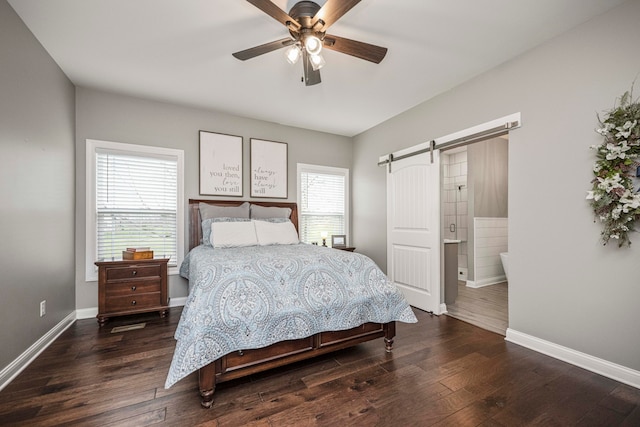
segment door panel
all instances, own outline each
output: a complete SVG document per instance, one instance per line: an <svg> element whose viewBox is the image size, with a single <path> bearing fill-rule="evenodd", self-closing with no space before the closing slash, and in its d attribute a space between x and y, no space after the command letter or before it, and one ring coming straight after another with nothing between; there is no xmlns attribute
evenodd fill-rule
<svg viewBox="0 0 640 427"><path fill-rule="evenodd" d="M440 190L439 152L435 150L432 164L429 152L392 162L391 171L387 176L387 198L388 276L401 290L411 305L440 315L440 219L439 200Z"/></svg>

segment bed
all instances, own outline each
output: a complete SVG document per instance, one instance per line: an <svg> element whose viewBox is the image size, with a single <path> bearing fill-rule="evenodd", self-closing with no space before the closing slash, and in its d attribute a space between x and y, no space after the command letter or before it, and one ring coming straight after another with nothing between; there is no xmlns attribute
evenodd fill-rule
<svg viewBox="0 0 640 427"><path fill-rule="evenodd" d="M208 244L208 229L217 236L229 228L251 224L269 231L290 227L297 240L298 212L296 203L278 202L251 202L251 212L264 214L252 222L240 218L238 224L220 224L216 218L202 224L200 209L240 208L246 201L216 201L189 199L189 252L181 267L181 275L189 280L189 295L175 333L176 347L165 385L166 389L191 373L198 371L201 406L209 409L213 403L213 395L217 384L345 348L374 339L383 338L386 351L391 351L395 334L395 321L413 322L417 321L404 297L369 258L363 255L324 247L297 243L271 245L263 240L264 235L257 231L260 244L215 248ZM287 218L267 218L265 212L287 211ZM219 222L236 221L232 218L219 218Z"/></svg>

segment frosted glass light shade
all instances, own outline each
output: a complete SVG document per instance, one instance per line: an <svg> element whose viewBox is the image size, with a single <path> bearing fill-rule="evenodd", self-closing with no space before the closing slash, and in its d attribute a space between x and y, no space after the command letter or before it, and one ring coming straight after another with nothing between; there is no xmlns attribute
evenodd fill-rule
<svg viewBox="0 0 640 427"><path fill-rule="evenodd" d="M292 45L285 52L287 60L290 64L296 64L300 58L301 54L300 50L297 45Z"/></svg>
<svg viewBox="0 0 640 427"><path fill-rule="evenodd" d="M317 55L321 52L322 48L322 41L317 37L313 36L309 36L304 39L304 44L307 51L310 55Z"/></svg>
<svg viewBox="0 0 640 427"><path fill-rule="evenodd" d="M309 59L311 63L313 70L318 70L322 68L326 63L326 62L322 56L318 54L319 55L310 55Z"/></svg>

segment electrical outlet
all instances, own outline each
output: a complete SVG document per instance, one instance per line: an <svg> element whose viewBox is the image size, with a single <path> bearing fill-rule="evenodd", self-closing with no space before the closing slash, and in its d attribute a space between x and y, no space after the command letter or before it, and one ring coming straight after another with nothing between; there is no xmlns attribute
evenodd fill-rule
<svg viewBox="0 0 640 427"><path fill-rule="evenodd" d="M40 317L43 317L46 313L46 300L44 300L40 302Z"/></svg>

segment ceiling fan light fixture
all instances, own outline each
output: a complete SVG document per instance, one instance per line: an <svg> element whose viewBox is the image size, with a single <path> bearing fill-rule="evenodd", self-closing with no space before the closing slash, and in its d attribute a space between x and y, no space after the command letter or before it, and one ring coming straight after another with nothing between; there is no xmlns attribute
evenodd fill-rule
<svg viewBox="0 0 640 427"><path fill-rule="evenodd" d="M304 40L304 44L305 48L310 55L319 55L322 49L322 42L319 37L313 36L306 36Z"/></svg>
<svg viewBox="0 0 640 427"><path fill-rule="evenodd" d="M289 47L285 52L286 58L289 63L293 65L297 63L301 55L300 47L296 44L294 44Z"/></svg>
<svg viewBox="0 0 640 427"><path fill-rule="evenodd" d="M325 59L319 54L315 54L317 55L310 55L309 58L313 70L316 71L322 68L326 63Z"/></svg>

